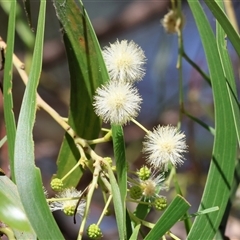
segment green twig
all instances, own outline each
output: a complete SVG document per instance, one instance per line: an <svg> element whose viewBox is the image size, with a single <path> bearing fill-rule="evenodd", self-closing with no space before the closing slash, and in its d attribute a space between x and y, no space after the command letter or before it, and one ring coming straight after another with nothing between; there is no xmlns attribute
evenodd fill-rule
<svg viewBox="0 0 240 240"><path fill-rule="evenodd" d="M104 136L104 137L92 140L87 140L87 143L90 145L101 143L107 142L111 140L112 136L112 132L111 130L107 132Z"/></svg>
<svg viewBox="0 0 240 240"><path fill-rule="evenodd" d="M185 51L183 49L182 56L192 67L196 69L199 74L207 81L210 86L211 86L211 81L209 76L204 72L203 72L199 66L189 58Z"/></svg>

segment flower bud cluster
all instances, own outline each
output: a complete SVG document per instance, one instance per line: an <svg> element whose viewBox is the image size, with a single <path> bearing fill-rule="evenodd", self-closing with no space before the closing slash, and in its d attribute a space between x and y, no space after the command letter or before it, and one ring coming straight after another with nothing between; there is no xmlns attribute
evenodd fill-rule
<svg viewBox="0 0 240 240"><path fill-rule="evenodd" d="M100 239L102 237L102 233L101 230L98 225L94 224L92 224L88 227L87 232L87 234L90 239Z"/></svg>
<svg viewBox="0 0 240 240"><path fill-rule="evenodd" d="M51 184L50 182L51 187L53 190L59 192L57 191L62 191L63 189L63 184L62 180L58 178L54 178L53 180L52 178Z"/></svg>

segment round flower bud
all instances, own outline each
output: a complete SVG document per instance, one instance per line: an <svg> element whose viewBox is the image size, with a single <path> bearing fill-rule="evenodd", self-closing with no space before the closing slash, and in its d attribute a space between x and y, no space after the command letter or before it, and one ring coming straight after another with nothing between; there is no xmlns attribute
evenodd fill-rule
<svg viewBox="0 0 240 240"><path fill-rule="evenodd" d="M64 206L63 212L68 216L73 216L75 211L75 206L66 206L65 208Z"/></svg>
<svg viewBox="0 0 240 240"><path fill-rule="evenodd" d="M87 232L87 234L90 239L99 239L103 236L101 230L98 225L94 224L92 224L88 227Z"/></svg>
<svg viewBox="0 0 240 240"><path fill-rule="evenodd" d="M137 186L134 186L130 188L130 197L133 199L140 199L138 198L142 197L143 193L141 187Z"/></svg>
<svg viewBox="0 0 240 240"><path fill-rule="evenodd" d="M165 197L160 197L155 199L153 204L155 208L155 209L160 211L165 209L167 206L167 201Z"/></svg>
<svg viewBox="0 0 240 240"><path fill-rule="evenodd" d="M63 184L62 180L58 178L53 178L55 179L52 179L50 184L52 189L55 191L62 191L63 189Z"/></svg>
<svg viewBox="0 0 240 240"><path fill-rule="evenodd" d="M140 169L137 173L138 177L142 180L144 181L145 180L149 179L149 178L151 175L151 170L146 166L144 166L141 168Z"/></svg>

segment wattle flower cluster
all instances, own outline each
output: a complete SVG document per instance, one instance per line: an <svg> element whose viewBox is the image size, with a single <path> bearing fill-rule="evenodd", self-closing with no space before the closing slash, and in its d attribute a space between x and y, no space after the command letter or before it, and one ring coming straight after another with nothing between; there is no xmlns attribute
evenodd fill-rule
<svg viewBox="0 0 240 240"><path fill-rule="evenodd" d="M103 55L108 71L110 79L108 83L98 88L95 95L93 104L95 112L105 123L110 122L111 124L124 125L137 117L140 110L140 105L142 101L137 89L132 84L137 81L141 80L145 74L143 66L146 62L146 58L142 49L132 41L128 42L125 40L121 41L117 41L109 46L104 48ZM176 127L170 126L160 126L160 125L151 131L147 131L143 144L143 152L147 157L147 163L151 165L154 168L166 172L170 163L174 167L183 163L183 155L187 150L185 134L179 131Z"/></svg>
<svg viewBox="0 0 240 240"><path fill-rule="evenodd" d="M66 215L71 216L73 216L75 212L81 217L83 216L85 210L85 206L86 204L85 200L81 200L79 203L79 198L81 197L82 193L83 192L79 191L72 187L73 188L67 188L60 192L61 193L56 194L56 200L51 203L50 204L50 209L52 212L55 211L59 210L63 211Z"/></svg>
<svg viewBox="0 0 240 240"><path fill-rule="evenodd" d="M140 81L146 73L143 67L146 61L146 58L142 49L132 41L128 43L126 40L120 41L117 40L116 42L103 50L103 55L110 78L109 82L97 89L93 104L96 114L103 119L104 122L110 122L111 124L124 125L132 119L137 117L140 110L140 105L142 101L137 89L133 85L136 81Z"/></svg>

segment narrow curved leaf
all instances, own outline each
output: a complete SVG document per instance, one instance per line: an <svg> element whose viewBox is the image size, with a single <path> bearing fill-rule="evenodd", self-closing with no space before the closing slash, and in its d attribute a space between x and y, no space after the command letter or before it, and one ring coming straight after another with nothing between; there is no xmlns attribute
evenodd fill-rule
<svg viewBox="0 0 240 240"><path fill-rule="evenodd" d="M106 68L102 57L101 50L90 21L84 7L81 3L78 5L72 0L56 0L54 3L58 18L62 26L65 46L67 54L69 67L71 84L70 94L70 105L68 121L70 125L80 137L87 139L93 139L98 137L101 122L94 112L92 105L93 95L97 87L108 79ZM80 156L72 139L66 133L58 158L57 164L58 166L57 177L61 178L75 166ZM65 186L76 186L83 172L79 166L71 175L71 177L64 180Z"/></svg>
<svg viewBox="0 0 240 240"><path fill-rule="evenodd" d="M216 33L217 31L216 37L217 41L217 45L222 65L222 67L224 71L224 75L226 79L226 83L228 91L230 101L235 125L238 141L239 147L240 145L240 121L239 123L240 115L239 106L237 92L234 74L233 68L229 54L227 48L227 41L225 38L226 36L224 31L219 22L217 20ZM223 2L219 2L217 4L222 5L221 8L223 8ZM239 38L239 42L240 44L240 40Z"/></svg>
<svg viewBox="0 0 240 240"><path fill-rule="evenodd" d="M13 111L12 87L12 63L14 47L15 33L15 27L16 5L16 1L14 0L11 3L9 15L8 29L7 42L7 46L5 58L4 75L3 93L4 97L4 106L3 104L4 112L4 117L5 121L8 145L8 152L10 160L10 164L11 174L13 181L15 181L14 166L14 145L16 132L16 128L15 117Z"/></svg>
<svg viewBox="0 0 240 240"><path fill-rule="evenodd" d="M206 184L200 206L199 211L216 206L218 206L220 210L207 215L197 216L187 238L192 240L199 239L213 239L214 236L219 226L225 210L230 193L234 170L236 157L236 145L237 145L235 129L232 110L223 70L218 51L215 37L203 10L199 2L188 0L191 9L193 14L200 34L206 57L209 69L212 86L214 100L215 114L215 133L214 144L211 163Z"/></svg>
<svg viewBox="0 0 240 240"><path fill-rule="evenodd" d="M124 213L125 209L123 207L120 190L117 183L116 179L110 167L108 167L108 172L111 185L112 193L113 197L113 201L116 218L118 230L119 238L123 240L126 239L126 231L124 217Z"/></svg>
<svg viewBox="0 0 240 240"><path fill-rule="evenodd" d="M43 192L40 170L35 166L34 159L34 146L32 134L36 111L36 96L37 88L41 72L42 60L43 44L45 24L45 17L46 1L42 0L40 4L37 33L31 69L30 68L29 80L26 87L20 112L16 134L15 150L14 157L14 167L17 186L21 201L28 218L34 230L37 235L38 239L64 239L50 211Z"/></svg>
<svg viewBox="0 0 240 240"><path fill-rule="evenodd" d="M116 168L118 184L120 190L121 198L123 209L123 221L125 224L126 220L126 203L125 201L127 193L127 170L128 168L126 160L125 151L125 146L124 135L123 130L121 126L113 125L112 126L112 135L114 150L114 155L116 163ZM126 233L126 228L124 224L124 230Z"/></svg>
<svg viewBox="0 0 240 240"><path fill-rule="evenodd" d="M221 58L221 61L224 72L225 77L231 105L232 109L233 116L238 142L239 147L240 145L240 121L239 123L240 116L238 100L236 85L235 81L233 68L229 54L227 50L227 44L228 42L225 37L226 35L223 29L218 21L216 23L216 34L218 50ZM229 196L229 200L220 225L219 229L221 233L222 236L224 236L227 223L231 208L231 196ZM231 186L231 192L236 191L236 190L235 180ZM224 9L224 5L222 1L220 1L217 3L221 9ZM236 166L236 170L237 172L237 168Z"/></svg>

